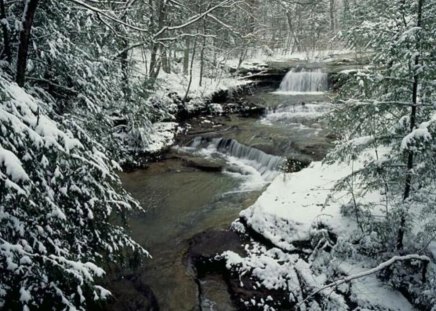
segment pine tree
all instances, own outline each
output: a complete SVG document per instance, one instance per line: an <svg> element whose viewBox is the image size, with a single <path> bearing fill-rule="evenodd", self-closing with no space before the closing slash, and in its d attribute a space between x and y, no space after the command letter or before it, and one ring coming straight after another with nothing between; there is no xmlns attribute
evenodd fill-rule
<svg viewBox="0 0 436 311"><path fill-rule="evenodd" d="M369 66L345 77L348 81L331 115L331 123L336 132L342 135L342 140L328 158L330 162L338 160L363 162L362 167L336 185L340 189L348 189L351 181L357 181L358 185L354 198L353 207L360 223L360 235L374 238L378 245L375 253L382 258L394 253L424 253L436 234L434 224L436 213L434 207L436 188L436 164L435 160L436 144L436 61L435 54L436 2L432 0L417 0L411 1L395 0L383 1L367 0L359 3L352 12L354 26L345 34L352 47L370 54L373 62ZM365 197L370 192L379 193L382 199L381 206L363 204Z"/></svg>

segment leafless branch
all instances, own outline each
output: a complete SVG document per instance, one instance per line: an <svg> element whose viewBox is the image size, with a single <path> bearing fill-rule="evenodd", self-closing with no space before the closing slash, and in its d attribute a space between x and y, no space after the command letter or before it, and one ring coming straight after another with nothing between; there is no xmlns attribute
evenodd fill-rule
<svg viewBox="0 0 436 311"><path fill-rule="evenodd" d="M352 281L356 279L362 278L378 272L382 270L399 261L405 261L416 260L423 261L427 263L431 261L429 257L427 256L415 254L408 254L410 255L399 256L395 256L388 260L384 262L379 264L377 267L355 274L339 279L331 283L326 285L315 291L307 297L304 301L300 302L300 304L305 302L317 294L327 289L340 286L341 285Z"/></svg>

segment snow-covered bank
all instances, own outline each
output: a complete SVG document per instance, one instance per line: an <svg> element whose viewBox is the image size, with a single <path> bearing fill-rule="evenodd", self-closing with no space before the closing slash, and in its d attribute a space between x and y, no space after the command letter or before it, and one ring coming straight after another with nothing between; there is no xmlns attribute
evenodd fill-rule
<svg viewBox="0 0 436 311"><path fill-rule="evenodd" d="M177 135L184 131L186 122L198 116L203 116L226 115L232 113L240 113L246 115L257 115L264 110L251 104L248 105L239 101L239 97L251 91L255 83L250 81L245 81L247 82L237 86L230 86L227 88L220 88L212 89L211 93L206 96L190 97L183 101L183 94L167 90L167 92L157 91L146 100L143 107L138 106L138 110L145 110L149 118L139 122L137 120L123 116L122 112L114 113L115 134L122 148L135 157L133 161L126 161L123 165L127 167L132 167L141 166L145 163L153 159L158 159L170 147L175 143ZM144 119L144 115L139 115L139 119ZM142 122L143 126L136 126ZM221 103L214 102L214 100Z"/></svg>
<svg viewBox="0 0 436 311"><path fill-rule="evenodd" d="M332 203L329 197L336 181L352 172L351 168L344 165L324 165L320 162L314 162L307 168L299 172L280 175L275 179L254 205L240 214L246 221L249 226L267 238L276 245L284 249L290 250L294 248L292 242L310 240L311 229L321 223L329 227L337 234L346 233L355 228L354 224L340 214L340 205L347 203L344 194L339 194Z"/></svg>
<svg viewBox="0 0 436 311"><path fill-rule="evenodd" d="M361 273L375 267L378 263L369 255L354 253L350 243L359 236L357 224L353 212L344 213L344 205L349 207L351 192L343 191L331 192L337 182L363 166L363 162L355 162L353 166L346 163L326 165L316 161L307 168L295 173L282 174L276 177L254 205L240 213L242 223L272 244L268 246L253 240L244 247L248 255L244 257L231 251L224 252L219 258L225 259L227 268L238 275L241 280L241 287L247 286L251 289L252 283L243 284L248 275L256 281L256 288L265 288L273 291L282 290L288 298L282 301L268 300L264 297L244 302L255 310L281 310L284 301L298 310L348 310L358 307L370 310L415 310L409 301L397 291L379 279L374 273L337 287L333 286L314 295L319 289L342 277ZM379 193L369 193L362 197L356 198L368 204L378 204L383 201ZM233 226L235 230L244 232L246 230L238 220ZM373 238L369 236L360 236L360 241L370 244Z"/></svg>

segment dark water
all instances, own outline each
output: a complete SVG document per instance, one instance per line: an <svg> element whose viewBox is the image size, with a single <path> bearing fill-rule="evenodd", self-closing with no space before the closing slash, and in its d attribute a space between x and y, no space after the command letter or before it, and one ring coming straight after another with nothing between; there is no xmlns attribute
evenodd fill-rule
<svg viewBox="0 0 436 311"><path fill-rule="evenodd" d="M238 180L226 174L204 172L183 166L182 162L177 160L169 160L164 162L154 164L148 169L122 175L123 184L149 211L145 214L132 216L129 221L133 236L141 244L150 252L153 258L148 261L141 277L144 281L151 286L158 299L162 310L197 310L198 305L197 288L192 275L186 268L183 258L188 246L187 240L195 234L209 229L228 228L229 224L237 218L240 210L251 205L260 192L231 193L238 187ZM228 297L224 289L218 286L219 290L212 289L207 295L220 299L220 306ZM207 303L207 296L203 300Z"/></svg>

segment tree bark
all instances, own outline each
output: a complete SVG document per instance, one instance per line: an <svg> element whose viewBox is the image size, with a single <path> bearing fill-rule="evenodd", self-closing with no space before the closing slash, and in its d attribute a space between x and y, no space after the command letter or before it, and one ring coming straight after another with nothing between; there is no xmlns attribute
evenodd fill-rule
<svg viewBox="0 0 436 311"><path fill-rule="evenodd" d="M206 21L207 20L203 19L203 35L202 46L200 54L200 73L199 86L202 86L203 79L204 73L204 57L206 45Z"/></svg>
<svg viewBox="0 0 436 311"><path fill-rule="evenodd" d="M412 104L410 115L410 133L415 129L416 125L417 102L418 94L419 80L417 67L419 66L420 61L420 57L419 53L417 53L414 60L412 92ZM403 197L403 201L406 201L410 197L412 180L412 171L414 164L414 152L411 150L407 150L407 168L405 185ZM400 223L400 227L398 232L397 241L397 249L402 249L405 231L406 217L404 211L401 216ZM417 27L420 28L422 23L422 9L424 0L418 0L417 17ZM420 45L420 40L419 35L415 46L418 52Z"/></svg>
<svg viewBox="0 0 436 311"><path fill-rule="evenodd" d="M128 100L130 99L129 77L128 66L129 68L128 55L129 53L127 49L125 49L128 45L128 41L126 40L122 40L122 48L126 50L120 55L121 66L122 76L122 88L124 95L125 99Z"/></svg>
<svg viewBox="0 0 436 311"><path fill-rule="evenodd" d="M189 62L190 44L190 38L188 37L186 37L185 41L185 45L183 63L183 73L184 75L188 75L189 66Z"/></svg>
<svg viewBox="0 0 436 311"><path fill-rule="evenodd" d="M152 44L152 49L150 62L149 75L153 80L157 78L158 77L161 66L161 62L158 61L158 54L160 45L157 41ZM157 10L158 14L157 29L162 29L164 25L166 16L166 10L167 8L166 1L163 0L159 0L158 4L158 8ZM156 37L157 40L160 36L160 35Z"/></svg>
<svg viewBox="0 0 436 311"><path fill-rule="evenodd" d="M30 38L31 29L33 24L34 17L39 1L40 0L27 0L25 4L22 23L22 30L20 31L18 51L17 62L16 81L19 86L24 86L28 55L29 44Z"/></svg>
<svg viewBox="0 0 436 311"><path fill-rule="evenodd" d="M6 22L2 23L3 43L4 47L2 53L1 51L0 59L4 59L9 63L11 63L12 58L10 45L8 28ZM6 21L6 12L4 2L4 0L0 0L0 19L2 19Z"/></svg>
<svg viewBox="0 0 436 311"><path fill-rule="evenodd" d="M193 67L195 58L197 43L197 35L194 39L194 43L193 50L191 58L189 78L189 82L187 88L183 101L186 101L188 97L190 89L192 83L193 73Z"/></svg>
<svg viewBox="0 0 436 311"><path fill-rule="evenodd" d="M169 73L171 72L170 65L170 61L168 55L167 49L161 48L161 59L162 69L165 73Z"/></svg>
<svg viewBox="0 0 436 311"><path fill-rule="evenodd" d="M287 10L286 14L288 27L289 27L289 31L293 39L292 50L293 53L295 47L297 51L298 51L302 50L300 42L295 32L292 20L291 12Z"/></svg>
<svg viewBox="0 0 436 311"><path fill-rule="evenodd" d="M330 0L330 6L329 10L330 16L330 29L333 33L335 30L335 0Z"/></svg>

